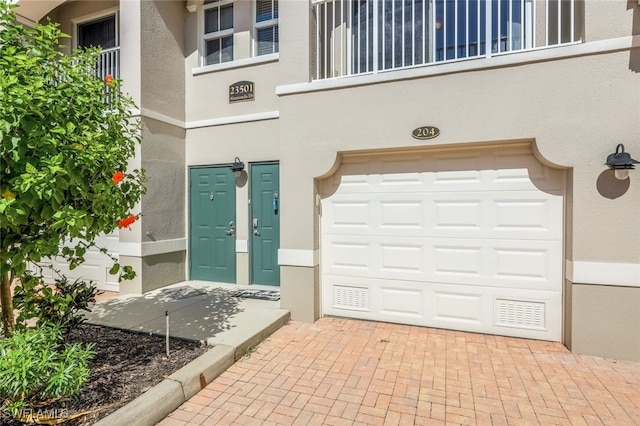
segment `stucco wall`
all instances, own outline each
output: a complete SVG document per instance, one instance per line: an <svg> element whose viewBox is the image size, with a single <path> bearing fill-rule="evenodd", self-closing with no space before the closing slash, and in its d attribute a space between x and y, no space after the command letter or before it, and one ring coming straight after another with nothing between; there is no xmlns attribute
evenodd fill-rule
<svg viewBox="0 0 640 426"><path fill-rule="evenodd" d="M183 249L166 253L161 252L170 249L167 241L183 241L186 248L185 220L186 210L186 198L185 129L181 123L185 118L184 35L184 15L186 11L183 2L170 2L158 0L140 0L140 26L141 48L140 55L141 95L140 107L143 122L141 156L141 165L146 171L147 191L142 200L141 241L164 248L159 254L142 257L142 290L146 291L185 279L186 253Z"/></svg>
<svg viewBox="0 0 640 426"><path fill-rule="evenodd" d="M187 93L187 100L186 111L187 121L192 122L216 118L233 117L275 111L279 109L278 98L275 94L279 69L277 61L252 66L188 76L186 81ZM238 81L249 81L254 83L254 100L229 103L229 86Z"/></svg>
<svg viewBox="0 0 640 426"><path fill-rule="evenodd" d="M631 0L614 1L614 2L595 0L585 0L585 39L589 41L604 40L619 37L624 37L634 34L640 34L640 19L638 8L637 1Z"/></svg>
<svg viewBox="0 0 640 426"><path fill-rule="evenodd" d="M573 284L572 301L573 306L572 317L573 330L570 348L574 352L600 356L626 359L640 361L640 296L640 289L636 288Z"/></svg>
<svg viewBox="0 0 640 426"><path fill-rule="evenodd" d="M184 15L186 11L183 2L173 2L158 0L142 0L141 5L141 44L143 48L141 52L142 93L141 106L144 110L152 111L179 120L184 120L185 112L184 41Z"/></svg>
<svg viewBox="0 0 640 426"><path fill-rule="evenodd" d="M223 125L187 130L187 165L209 165L233 162L235 157L239 157L246 165L248 162L277 160L280 156L279 137L279 119L273 119L235 124Z"/></svg>
<svg viewBox="0 0 640 426"><path fill-rule="evenodd" d="M184 238L186 208L185 201L185 148L184 144L185 130L155 120L144 118L142 150L142 167L146 170L147 186L147 192L142 200L142 240L146 242L180 238Z"/></svg>

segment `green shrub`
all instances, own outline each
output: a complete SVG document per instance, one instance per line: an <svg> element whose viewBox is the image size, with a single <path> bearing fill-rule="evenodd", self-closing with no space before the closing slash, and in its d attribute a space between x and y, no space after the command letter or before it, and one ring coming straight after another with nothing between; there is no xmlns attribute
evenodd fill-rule
<svg viewBox="0 0 640 426"><path fill-rule="evenodd" d="M95 301L95 297L99 292L93 282L87 282L80 280L70 281L65 277L56 279L53 288L43 282L41 278L33 275L25 274L21 284L14 289L14 307L20 311L17 321L18 326L24 328L27 320L37 318L37 326L47 323L60 324L63 334L83 323L85 319L81 311L90 311L89 304Z"/></svg>
<svg viewBox="0 0 640 426"><path fill-rule="evenodd" d="M63 344L60 326L47 324L36 329L16 332L9 338L0 341L0 401L4 401L6 407L15 415L19 409L33 404L46 402L54 399L70 397L77 394L90 375L87 364L94 354L91 344L84 346L80 344Z"/></svg>

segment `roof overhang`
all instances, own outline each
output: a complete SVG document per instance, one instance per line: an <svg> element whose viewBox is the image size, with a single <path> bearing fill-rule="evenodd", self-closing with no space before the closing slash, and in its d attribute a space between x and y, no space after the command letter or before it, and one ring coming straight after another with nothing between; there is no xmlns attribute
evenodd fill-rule
<svg viewBox="0 0 640 426"><path fill-rule="evenodd" d="M54 9L69 0L10 0L10 3L18 4L19 8L15 9L19 19L23 24L32 25L39 21Z"/></svg>

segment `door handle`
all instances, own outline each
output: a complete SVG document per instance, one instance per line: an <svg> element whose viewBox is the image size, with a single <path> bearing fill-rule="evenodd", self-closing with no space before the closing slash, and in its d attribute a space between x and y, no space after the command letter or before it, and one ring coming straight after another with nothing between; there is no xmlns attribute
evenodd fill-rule
<svg viewBox="0 0 640 426"><path fill-rule="evenodd" d="M257 229L258 227L258 218L253 218L252 225L254 229Z"/></svg>
<svg viewBox="0 0 640 426"><path fill-rule="evenodd" d="M233 236L235 235L235 225L233 221L232 220L229 224L229 228L226 232L226 235Z"/></svg>

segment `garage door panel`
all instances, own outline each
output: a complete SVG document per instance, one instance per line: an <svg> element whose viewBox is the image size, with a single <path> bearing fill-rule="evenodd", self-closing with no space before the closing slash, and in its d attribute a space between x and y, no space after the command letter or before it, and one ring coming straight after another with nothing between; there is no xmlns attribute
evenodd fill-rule
<svg viewBox="0 0 640 426"><path fill-rule="evenodd" d="M323 215L328 226L323 231L328 234L351 235L355 234L420 236L431 237L445 236L454 237L501 238L532 240L555 239L562 228L562 218L555 213L562 208L562 197L548 195L543 193L507 191L501 192L489 191L485 193L434 193L334 195L323 207Z"/></svg>
<svg viewBox="0 0 640 426"><path fill-rule="evenodd" d="M417 286L411 286L411 283L393 283L390 285L380 285L373 294L375 303L373 309L381 315L389 316L404 321L411 320L420 321L424 321L425 290Z"/></svg>
<svg viewBox="0 0 640 426"><path fill-rule="evenodd" d="M560 169L553 169L546 166L530 155L521 155L497 154L496 159L496 164L494 170L497 184L510 186L517 184L534 189L556 194L561 194L564 187L564 171Z"/></svg>
<svg viewBox="0 0 640 426"><path fill-rule="evenodd" d="M419 154L359 157L353 161L347 156L336 174L321 185L323 311L328 314L559 341L561 328L563 207L564 173L548 168L536 160L527 145L513 148L476 149L427 152ZM343 300L360 300L358 309L343 306Z"/></svg>
<svg viewBox="0 0 640 426"><path fill-rule="evenodd" d="M562 274L561 246L560 242L530 241L525 250L519 241L493 239L478 239L360 236L341 235L337 236L327 235L323 242L323 256L322 263L323 273L357 277L440 282L450 284L463 284L478 286L514 287L528 289L552 289L557 287L557 277Z"/></svg>
<svg viewBox="0 0 640 426"><path fill-rule="evenodd" d="M425 280L428 275L428 257L426 253L427 247L424 241L416 237L408 238L392 237L381 240L374 236L360 236L356 237L348 236L326 236L323 242L323 254L322 265L324 273L356 277L393 277L406 280Z"/></svg>
<svg viewBox="0 0 640 426"><path fill-rule="evenodd" d="M538 244L529 244L526 250L512 241L503 241L493 246L490 254L491 258L489 263L493 268L488 272L494 276L493 283L497 285L527 289L555 289L559 287L558 280L562 275L562 249L560 243L539 242Z"/></svg>
<svg viewBox="0 0 640 426"><path fill-rule="evenodd" d="M463 285L451 286L434 283L429 286L427 299L428 303L427 311L429 315L426 321L434 327L529 338L559 341L561 337L560 326L562 322L561 313L561 299L558 291L539 291L497 287L484 287L480 289Z"/></svg>
<svg viewBox="0 0 640 426"><path fill-rule="evenodd" d="M355 316L359 318L372 319L377 315L382 315L388 319L393 318L397 321L401 319L413 324L421 324L425 321L424 312L426 304L426 288L423 283L412 281L405 281L362 278L364 277L349 277L330 275L323 276L326 284L322 296L326 314ZM389 296L386 300L384 296Z"/></svg>
<svg viewBox="0 0 640 426"><path fill-rule="evenodd" d="M334 270L341 274L360 276L369 274L375 264L371 258L373 253L370 242L361 239L355 242L348 238L344 239L338 239L327 242L330 252L323 261L325 262L325 266L330 270Z"/></svg>
<svg viewBox="0 0 640 426"><path fill-rule="evenodd" d="M343 197L335 200L329 208L327 208L325 213L332 222L333 232L342 232L349 231L358 233L365 232L364 230L377 226L373 223L372 212L373 212L372 205L373 201L368 200L363 197L355 197L351 199Z"/></svg>
<svg viewBox="0 0 640 426"><path fill-rule="evenodd" d="M370 279L324 275L323 296L324 314L382 321L419 325L458 330L557 341L561 339L560 327L561 321L561 299L557 291L539 291L494 287L453 286L430 282L419 283L380 279Z"/></svg>
<svg viewBox="0 0 640 426"><path fill-rule="evenodd" d="M504 170L486 170L413 172L409 171L394 174L392 178L382 175L376 175L350 174L344 171L340 172L339 178L331 185L326 185L323 189L323 195L330 195L336 193L345 194L374 193L396 193L409 189L415 192L459 192L482 191L525 190L540 190L555 195L561 195L561 189L553 177L546 174L534 179L530 177L531 169L513 169ZM554 172L549 175L554 175L560 172Z"/></svg>
<svg viewBox="0 0 640 426"><path fill-rule="evenodd" d="M525 250L520 242L511 240L493 239L479 239L435 238L427 240L424 248L427 266L425 280L457 285L508 287L538 290L550 290L558 287L558 278L562 273L561 246L560 242L538 241L529 241Z"/></svg>
<svg viewBox="0 0 640 426"><path fill-rule="evenodd" d="M324 184L328 194L337 190L342 193L358 192L365 187L372 192L394 192L407 186L418 189L425 186L431 191L441 192L479 190L540 190L559 195L563 187L563 171L546 167L532 156L529 148L521 150L507 150L502 155L497 151L471 150L462 157L459 153L445 154L424 154L411 157L403 156L394 160L373 157L369 159L358 159L356 163L345 160L341 169Z"/></svg>

